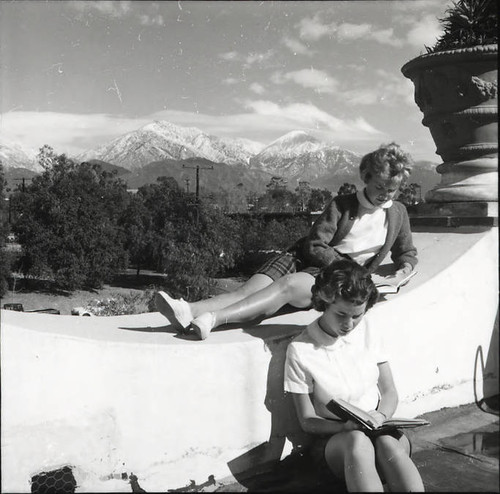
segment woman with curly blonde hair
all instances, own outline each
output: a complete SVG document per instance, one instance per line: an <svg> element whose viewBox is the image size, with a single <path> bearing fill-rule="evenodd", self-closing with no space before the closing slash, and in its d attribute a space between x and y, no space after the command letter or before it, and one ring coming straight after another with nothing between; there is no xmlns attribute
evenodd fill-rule
<svg viewBox="0 0 500 494"><path fill-rule="evenodd" d="M402 185L410 175L412 162L411 157L396 144L392 143L380 147L362 158L359 169L361 178L365 184L364 190L334 197L313 225L308 235L295 243L288 251L273 258L267 262L245 283L235 291L208 299L190 303L172 298L164 292L157 292L155 299L157 308L171 322L194 333L201 339L207 338L212 329L222 324L249 321L263 316L268 317L287 304L304 309L311 307L311 290L317 274L335 260L349 257L373 273L389 252L397 270L409 274L417 263L417 251L413 244L408 215L404 205L393 200Z"/></svg>

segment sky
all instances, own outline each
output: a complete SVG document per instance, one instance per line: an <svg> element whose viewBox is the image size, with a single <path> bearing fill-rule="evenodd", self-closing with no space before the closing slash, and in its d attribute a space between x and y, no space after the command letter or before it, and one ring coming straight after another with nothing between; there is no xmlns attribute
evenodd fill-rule
<svg viewBox="0 0 500 494"><path fill-rule="evenodd" d="M414 85L400 73L402 65L425 52L425 47L433 44L442 31L438 21L450 2L438 0L301 1L78 1L0 0L0 132L2 140L20 145L27 151L35 152L46 143L57 152L72 156L97 147L153 121L164 120L221 137L250 139L266 145L290 131L301 130L363 155L384 143L396 141L417 160L439 161L429 130L421 125L422 115L413 99Z"/></svg>

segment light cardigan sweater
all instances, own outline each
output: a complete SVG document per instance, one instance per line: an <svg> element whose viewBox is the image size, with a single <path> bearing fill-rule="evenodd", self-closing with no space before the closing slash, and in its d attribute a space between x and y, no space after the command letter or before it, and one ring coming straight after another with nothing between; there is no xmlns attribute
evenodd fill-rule
<svg viewBox="0 0 500 494"><path fill-rule="evenodd" d="M344 195L339 195L333 198L312 227L307 237L300 239L291 251L295 252L297 258L303 265L323 268L329 265L332 261L345 258L345 256L336 251L335 247L340 240L344 238L351 229L358 213L359 203L356 193ZM402 203L395 201L387 210L387 235L384 243L380 251L365 263L365 267L371 272L375 271L387 254L391 251L391 257L398 270L405 263L411 264L413 270L417 263L417 250L413 244L408 215L405 207Z"/></svg>

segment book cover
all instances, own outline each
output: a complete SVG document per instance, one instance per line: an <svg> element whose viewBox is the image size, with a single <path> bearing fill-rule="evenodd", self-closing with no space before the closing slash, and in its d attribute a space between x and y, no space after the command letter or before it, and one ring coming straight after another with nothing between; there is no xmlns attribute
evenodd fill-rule
<svg viewBox="0 0 500 494"><path fill-rule="evenodd" d="M403 428L414 428L431 424L427 420L423 419L400 418L394 417L387 419L378 427L373 425L373 420L367 412L341 399L332 399L326 406L328 410L344 421L351 420L360 425L367 430L372 431L378 431L386 429Z"/></svg>

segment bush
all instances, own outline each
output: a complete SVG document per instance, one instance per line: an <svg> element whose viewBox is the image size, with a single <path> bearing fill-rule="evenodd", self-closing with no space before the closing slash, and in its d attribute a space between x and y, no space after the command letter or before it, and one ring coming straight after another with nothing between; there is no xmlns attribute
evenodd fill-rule
<svg viewBox="0 0 500 494"><path fill-rule="evenodd" d="M111 316L135 314L150 312L155 311L153 300L155 289L148 289L141 293L135 293L131 292L127 295L119 294L111 294L111 296L105 299L93 299L86 304L85 310L96 316Z"/></svg>

